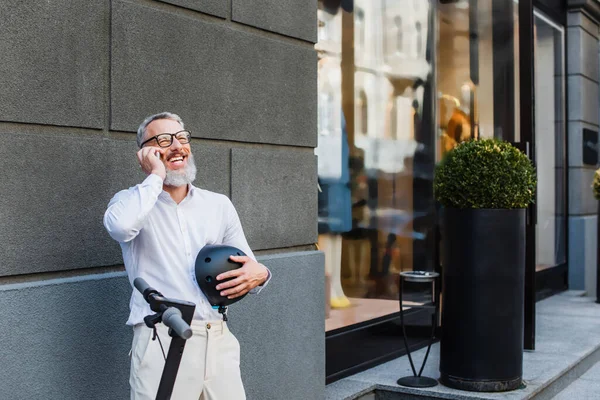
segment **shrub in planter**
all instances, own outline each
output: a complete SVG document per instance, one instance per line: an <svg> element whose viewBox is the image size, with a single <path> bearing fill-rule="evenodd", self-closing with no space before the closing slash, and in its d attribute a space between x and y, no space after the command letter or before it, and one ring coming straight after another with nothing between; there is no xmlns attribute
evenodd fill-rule
<svg viewBox="0 0 600 400"><path fill-rule="evenodd" d="M471 208L507 209L525 208L533 201L536 185L535 171L531 162L525 154L507 142L491 139L466 141L451 150L436 168L434 179L434 191L436 199L442 206L462 209Z"/></svg>
<svg viewBox="0 0 600 400"><path fill-rule="evenodd" d="M466 141L451 150L436 168L434 180L435 199L442 205L442 237L441 254L443 283L442 332L440 362L441 382L445 385L465 390L484 391L504 391L518 388L522 381L526 207L534 201L536 185L535 169L527 156L509 143L493 139Z"/></svg>
<svg viewBox="0 0 600 400"><path fill-rule="evenodd" d="M592 185L594 198L597 200L600 200L600 169L597 169L595 172L593 181Z"/></svg>

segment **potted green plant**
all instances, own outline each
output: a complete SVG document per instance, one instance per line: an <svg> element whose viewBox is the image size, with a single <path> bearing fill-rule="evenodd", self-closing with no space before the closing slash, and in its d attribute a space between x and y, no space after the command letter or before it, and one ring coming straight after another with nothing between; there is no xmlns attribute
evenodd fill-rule
<svg viewBox="0 0 600 400"><path fill-rule="evenodd" d="M598 235L597 244L597 279L596 294L597 296L596 303L600 304L600 235ZM597 169L594 174L594 177L592 185L594 198L597 200L600 200L600 169ZM598 218L597 228L600 233L600 218ZM599 216L600 214L600 201L598 206Z"/></svg>
<svg viewBox="0 0 600 400"><path fill-rule="evenodd" d="M436 168L434 178L434 195L441 208L441 250L443 303L442 310L442 331L440 357L440 381L445 385L463 390L482 391L503 391L517 389L522 384L526 209L534 201L536 186L535 169L526 155L508 142L492 139L465 141L448 152Z"/></svg>
<svg viewBox="0 0 600 400"><path fill-rule="evenodd" d="M593 182L592 185L594 198L597 200L600 200L600 169L597 169L594 174Z"/></svg>

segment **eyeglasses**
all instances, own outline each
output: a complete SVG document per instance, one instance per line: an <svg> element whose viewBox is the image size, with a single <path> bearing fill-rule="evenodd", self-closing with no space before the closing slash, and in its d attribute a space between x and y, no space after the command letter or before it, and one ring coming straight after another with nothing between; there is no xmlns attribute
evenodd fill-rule
<svg viewBox="0 0 600 400"><path fill-rule="evenodd" d="M147 143L155 139L159 147L164 148L171 146L173 142L173 137L177 138L178 141L182 144L186 144L190 142L191 138L191 134L188 130L183 130L172 134L166 133L157 135L141 143L140 148L144 146Z"/></svg>

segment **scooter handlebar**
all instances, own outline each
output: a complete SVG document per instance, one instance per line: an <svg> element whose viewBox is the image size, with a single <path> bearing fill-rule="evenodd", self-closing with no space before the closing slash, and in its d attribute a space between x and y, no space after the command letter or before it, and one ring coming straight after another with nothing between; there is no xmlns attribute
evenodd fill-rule
<svg viewBox="0 0 600 400"><path fill-rule="evenodd" d="M161 318L163 323L170 328L179 336L187 340L192 336L192 331L190 326L184 320L181 311L177 308L172 306L167 308L164 304L160 306L162 313ZM146 301L150 303L150 296L154 294L162 296L158 291L153 288L142 278L134 278L134 286L143 296Z"/></svg>
<svg viewBox="0 0 600 400"><path fill-rule="evenodd" d="M192 331L190 326L183 320L181 312L177 308L173 307L169 307L163 312L162 316L162 320L165 325L173 330L176 334L184 339L189 339L192 335Z"/></svg>
<svg viewBox="0 0 600 400"><path fill-rule="evenodd" d="M154 290L154 289L150 287L148 283L142 278L138 278L140 277L134 279L134 283L133 281L135 287L139 292L143 294L148 290Z"/></svg>

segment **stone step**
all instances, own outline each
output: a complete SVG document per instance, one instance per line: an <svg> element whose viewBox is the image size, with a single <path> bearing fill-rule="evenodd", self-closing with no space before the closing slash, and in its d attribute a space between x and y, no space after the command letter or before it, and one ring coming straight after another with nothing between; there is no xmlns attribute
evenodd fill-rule
<svg viewBox="0 0 600 400"><path fill-rule="evenodd" d="M551 398L554 400L597 400L600 396L600 362L597 362L586 372L567 386L555 396Z"/></svg>
<svg viewBox="0 0 600 400"><path fill-rule="evenodd" d="M553 376L545 378L543 382L529 387L525 386L523 390L519 390L503 393L485 393L458 391L440 386L436 391L426 391L422 389L394 388L382 385L374 385L368 390L354 396L342 397L346 400L414 400L437 399L481 400L496 399L529 400L600 400L600 345L593 350L568 366Z"/></svg>

